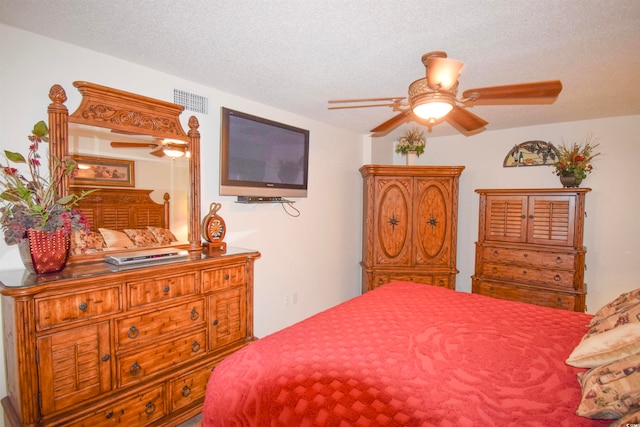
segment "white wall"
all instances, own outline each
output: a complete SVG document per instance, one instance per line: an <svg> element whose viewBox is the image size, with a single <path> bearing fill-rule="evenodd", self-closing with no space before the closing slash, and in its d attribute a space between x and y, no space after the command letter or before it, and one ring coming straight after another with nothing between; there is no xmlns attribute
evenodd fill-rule
<svg viewBox="0 0 640 427"><path fill-rule="evenodd" d="M458 252L458 267L460 271L457 281L457 290L470 291L474 270L475 244L478 234L478 194L473 190L481 188L561 188L559 180L550 166L507 168L502 166L505 157L513 146L529 140L550 141L556 145L583 140L588 134L599 139L601 155L593 161L594 171L580 186L593 189L586 196L585 246L587 247L585 281L587 285L587 311L592 313L621 293L640 287L640 201L636 184L640 159L640 116L628 116L544 125L532 127L484 132L472 137L453 136L427 139L426 152L418 158L418 165L465 165L460 181ZM394 163L402 164L405 158L393 152L393 142L387 139L374 146L378 149L393 155Z"/></svg>
<svg viewBox="0 0 640 427"><path fill-rule="evenodd" d="M187 118L195 114L200 122L202 177L202 216L206 215L211 201L223 203L220 214L226 221L228 231L225 239L228 245L259 250L263 256L255 263L255 334L261 337L352 297L360 293L361 179L358 171L363 159L362 136L309 119L117 59L0 24L0 145L2 150L26 152L29 132L35 122L47 119L48 94L51 86L57 82L65 88L68 98L66 104L71 114L79 105L80 95L71 83L77 80L84 80L164 100L171 101L174 87L209 98L209 115L184 112L183 126L188 129ZM310 172L308 198L296 200L295 207L301 214L296 218L287 215L280 205L246 205L234 203L235 198L218 196L220 106L227 107L310 130ZM7 247L2 239L0 243L0 270L23 269L16 246ZM297 292L297 304L284 306L285 295ZM0 396L5 395L4 364L0 364Z"/></svg>

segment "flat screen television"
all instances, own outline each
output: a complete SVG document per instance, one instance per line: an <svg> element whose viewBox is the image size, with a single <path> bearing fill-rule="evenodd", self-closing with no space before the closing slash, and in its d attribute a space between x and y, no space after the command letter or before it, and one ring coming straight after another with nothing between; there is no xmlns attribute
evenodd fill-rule
<svg viewBox="0 0 640 427"><path fill-rule="evenodd" d="M239 196L243 198L271 198L286 197L299 198L307 196L309 147L309 131L222 107L221 123L221 164L220 195Z"/></svg>

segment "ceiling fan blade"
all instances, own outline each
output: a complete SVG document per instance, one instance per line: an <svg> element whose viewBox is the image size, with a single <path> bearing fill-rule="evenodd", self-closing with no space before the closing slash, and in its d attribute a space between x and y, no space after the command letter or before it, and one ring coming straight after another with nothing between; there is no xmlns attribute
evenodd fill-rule
<svg viewBox="0 0 640 427"><path fill-rule="evenodd" d="M154 156L160 157L164 157L165 155L162 147L156 149L151 151L150 154Z"/></svg>
<svg viewBox="0 0 640 427"><path fill-rule="evenodd" d="M134 142L127 142L113 141L109 144L114 148L157 148L159 144L149 142L149 143L140 142L142 143Z"/></svg>
<svg viewBox="0 0 640 427"><path fill-rule="evenodd" d="M467 133L477 131L484 128L488 123L488 122L464 108L455 105L452 110L444 117L444 120L463 133Z"/></svg>
<svg viewBox="0 0 640 427"><path fill-rule="evenodd" d="M457 84L460 75L460 71L464 64L463 62L454 59L443 57L431 56L427 58L427 67L426 74L428 85L431 89L438 90L449 90Z"/></svg>
<svg viewBox="0 0 640 427"><path fill-rule="evenodd" d="M374 134L374 137L386 135L388 133L399 126L411 120L412 114L410 110L406 110L388 120L370 131Z"/></svg>
<svg viewBox="0 0 640 427"><path fill-rule="evenodd" d="M388 106L391 107L396 108L400 107L402 101L406 97L390 97L386 98L368 98L356 99L334 100L327 101L331 104L348 104L367 103L369 104L351 105L345 105L331 106L327 108L331 110L336 109L345 109Z"/></svg>
<svg viewBox="0 0 640 427"><path fill-rule="evenodd" d="M470 89L463 92L462 96L465 101L474 105L490 105L535 104L553 103L562 89L562 83L558 80L547 81L499 86Z"/></svg>

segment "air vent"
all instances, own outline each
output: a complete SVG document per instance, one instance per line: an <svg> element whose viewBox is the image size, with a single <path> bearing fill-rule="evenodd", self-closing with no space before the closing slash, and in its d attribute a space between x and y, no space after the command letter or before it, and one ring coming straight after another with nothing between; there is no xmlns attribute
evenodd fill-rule
<svg viewBox="0 0 640 427"><path fill-rule="evenodd" d="M187 110L204 114L208 114L208 99L205 97L187 92L182 90L174 89L174 103L183 106Z"/></svg>

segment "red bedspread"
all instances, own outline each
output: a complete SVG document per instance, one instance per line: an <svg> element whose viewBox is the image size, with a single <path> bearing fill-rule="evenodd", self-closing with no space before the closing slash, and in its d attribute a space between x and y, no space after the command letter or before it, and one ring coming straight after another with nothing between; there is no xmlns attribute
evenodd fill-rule
<svg viewBox="0 0 640 427"><path fill-rule="evenodd" d="M502 426L581 426L608 425L606 421L593 421L575 415L581 394L576 375L580 370L563 363L586 331L589 315L500 300L426 285L397 282L381 287L255 342L224 360L214 371L209 382L203 410L203 426Z"/></svg>

